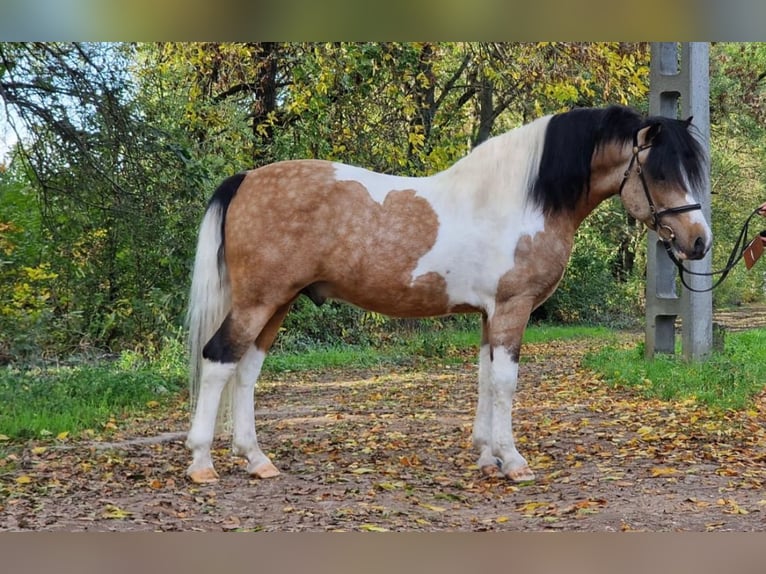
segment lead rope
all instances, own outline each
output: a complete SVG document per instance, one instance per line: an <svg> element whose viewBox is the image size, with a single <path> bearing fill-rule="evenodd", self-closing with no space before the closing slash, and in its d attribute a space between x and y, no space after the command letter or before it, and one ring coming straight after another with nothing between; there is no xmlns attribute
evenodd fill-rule
<svg viewBox="0 0 766 574"><path fill-rule="evenodd" d="M758 206L747 218L733 247L726 264L722 269L710 272L696 272L686 268L683 264L674 254L671 247L670 242L663 241L664 246L670 258L679 270L679 277L683 286L690 291L699 293L711 291L720 285L734 267L743 257L746 250L750 243L746 240L749 235L749 226L752 218L761 211L762 206ZM703 289L697 289L690 286L686 281L684 277L685 273L689 275L702 276L710 276L721 275L718 279L711 287ZM758 237L766 237L766 231L761 231ZM756 240L760 240L757 236Z"/></svg>

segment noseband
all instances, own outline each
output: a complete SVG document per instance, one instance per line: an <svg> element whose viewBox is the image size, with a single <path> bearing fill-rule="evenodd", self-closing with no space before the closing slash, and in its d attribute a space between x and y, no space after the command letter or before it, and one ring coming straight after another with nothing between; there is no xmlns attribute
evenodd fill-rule
<svg viewBox="0 0 766 574"><path fill-rule="evenodd" d="M640 152L652 147L652 144L647 144L639 145L637 141L637 130L633 136L633 142L632 157L626 170L619 188L620 197L624 187L635 165L635 171L639 176L648 204L650 210L655 231L659 232L661 228L666 229L670 234L668 239L661 238L663 242L667 244L674 239L675 235L671 227L662 223L661 218L666 215L671 215L683 213L694 210L701 209L701 205L697 203L668 208L658 211L652 198L643 172L643 168L639 156Z"/></svg>

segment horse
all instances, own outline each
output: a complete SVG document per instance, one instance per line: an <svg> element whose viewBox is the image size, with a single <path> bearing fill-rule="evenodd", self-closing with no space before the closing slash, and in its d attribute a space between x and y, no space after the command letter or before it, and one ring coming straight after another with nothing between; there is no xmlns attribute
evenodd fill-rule
<svg viewBox="0 0 766 574"><path fill-rule="evenodd" d="M517 482L534 480L534 473L515 446L512 422L512 403L516 389L522 336L531 313L553 293L564 274L579 224L605 199L619 195L626 212L655 232L678 260L703 258L712 245L712 234L698 201L708 161L690 120L645 116L623 105L600 108L580 108L545 116L486 140L445 170L426 177L391 176L336 162L311 159L280 161L234 175L222 182L210 199L199 229L188 312L192 419L186 442L193 459L185 474L194 484L218 481L210 451L223 394L231 400L232 453L246 457L249 476L266 479L280 472L259 446L255 430L254 391L264 360L292 303L303 294L319 305L330 298L393 317L424 317L463 313L481 314L477 405L472 435L479 471Z"/></svg>

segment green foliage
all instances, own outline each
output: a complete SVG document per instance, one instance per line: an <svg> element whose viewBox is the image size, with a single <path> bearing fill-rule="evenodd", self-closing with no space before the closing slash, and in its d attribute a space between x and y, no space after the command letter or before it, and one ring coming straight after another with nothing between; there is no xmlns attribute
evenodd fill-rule
<svg viewBox="0 0 766 574"><path fill-rule="evenodd" d="M10 174L0 172L0 261L0 363L7 362L10 358L38 353L48 340L46 333L53 316L54 304L52 300L57 273L52 271L50 263L44 261L44 250L39 239L41 225L34 194L29 187L13 179Z"/></svg>
<svg viewBox="0 0 766 574"><path fill-rule="evenodd" d="M0 54L0 80L9 116L21 139L8 170L0 175L0 328L0 363L102 350L156 350L182 323L197 228L209 195L221 180L235 172L264 163L298 157L319 157L353 163L388 173L423 175L444 169L489 136L554 111L619 102L645 109L649 61L648 44L539 42L535 43L400 42L265 43L2 44ZM762 78L766 49L756 44L714 44L711 53L711 113L713 124L714 265L721 263L743 217L742 208L762 202L765 109ZM540 312L552 320L626 325L642 314L645 255L643 228L628 220L618 202L610 202L595 213L580 230L572 260L559 290ZM299 301L288 318L279 344L299 347L314 344L369 344L394 338L402 323L334 303L317 310L307 301ZM748 274L739 268L716 294L716 304L761 298L764 275L757 269ZM441 320L423 324L437 328Z"/></svg>
<svg viewBox="0 0 766 574"><path fill-rule="evenodd" d="M766 49L762 44L718 43L711 47L711 148L712 220L714 237L713 256L713 269L722 268L746 218L751 211L766 200L766 171L762 162L766 154L766 131L763 124L766 119L766 88L763 81L763 71L766 67ZM741 263L714 293L714 303L719 306L762 300L764 293L764 265L760 261L750 272ZM753 233L757 233L760 220L753 221Z"/></svg>
<svg viewBox="0 0 766 574"><path fill-rule="evenodd" d="M609 347L587 356L583 361L583 366L596 371L611 385L625 385L639 389L645 396L669 400L693 399L710 406L723 409L741 409L749 405L755 395L762 392L766 373L766 329L756 329L744 332L727 334L725 351L714 353L707 361L687 362L677 355L658 355L652 360L645 360L643 345L627 347Z"/></svg>

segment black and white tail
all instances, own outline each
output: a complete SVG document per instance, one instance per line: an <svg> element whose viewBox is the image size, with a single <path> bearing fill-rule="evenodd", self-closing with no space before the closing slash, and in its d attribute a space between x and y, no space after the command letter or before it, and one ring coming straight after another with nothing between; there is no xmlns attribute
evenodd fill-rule
<svg viewBox="0 0 766 574"><path fill-rule="evenodd" d="M238 174L224 181L215 192L207 208L200 227L195 258L187 316L189 359L189 379L190 403L193 414L199 392L203 357L203 348L220 326L231 307L231 293L228 272L224 255L224 234L226 213L230 203L245 174ZM230 418L232 392L233 384L228 384L223 394L219 411L219 422L227 426Z"/></svg>

